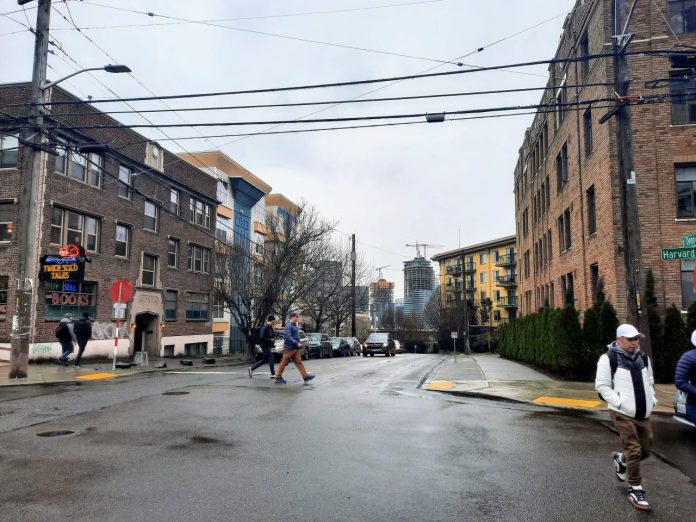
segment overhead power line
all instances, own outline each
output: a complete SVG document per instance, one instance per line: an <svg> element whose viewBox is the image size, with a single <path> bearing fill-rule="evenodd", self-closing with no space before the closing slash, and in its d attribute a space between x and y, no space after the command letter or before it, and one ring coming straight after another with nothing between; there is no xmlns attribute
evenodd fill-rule
<svg viewBox="0 0 696 522"><path fill-rule="evenodd" d="M107 98L88 101L84 100L66 101L52 101L50 105L77 105L89 103L93 104L159 100L181 99L265 93L351 86L435 77L440 77L489 71L513 68L527 67L537 65L547 65L580 62L614 57L616 53L601 53L579 57L559 58L514 63L492 66L480 67L473 69L460 70L392 77L362 80L292 86L230 91L142 97L134 97L111 99ZM675 51L665 50L629 52L625 54L640 55L665 55Z"/></svg>

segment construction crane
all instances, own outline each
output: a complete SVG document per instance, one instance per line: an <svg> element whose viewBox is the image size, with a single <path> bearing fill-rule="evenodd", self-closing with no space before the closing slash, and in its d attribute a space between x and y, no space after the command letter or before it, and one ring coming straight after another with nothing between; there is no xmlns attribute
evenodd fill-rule
<svg viewBox="0 0 696 522"><path fill-rule="evenodd" d="M387 265L383 266L375 268L376 271L378 271L378 283L382 278L382 270L389 267L391 265Z"/></svg>
<svg viewBox="0 0 696 522"><path fill-rule="evenodd" d="M416 257L422 257L427 258L427 247L440 248L444 248L446 245L428 244L417 241L413 244L407 244L404 246L411 247L416 247ZM421 256L421 246L423 249L423 256Z"/></svg>

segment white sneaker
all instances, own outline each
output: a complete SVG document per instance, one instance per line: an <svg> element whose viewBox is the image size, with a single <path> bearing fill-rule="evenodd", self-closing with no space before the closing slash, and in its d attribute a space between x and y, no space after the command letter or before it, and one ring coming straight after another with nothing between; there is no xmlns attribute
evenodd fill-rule
<svg viewBox="0 0 696 522"><path fill-rule="evenodd" d="M248 367L248 372L249 378L253 378L253 373L251 367Z"/></svg>
<svg viewBox="0 0 696 522"><path fill-rule="evenodd" d="M618 452L613 452L612 456L615 472L618 479L622 482L626 480L626 472L627 470L625 465L622 461L623 454Z"/></svg>
<svg viewBox="0 0 696 522"><path fill-rule="evenodd" d="M637 509L645 511L652 510L650 505L645 498L645 492L640 485L637 486L629 486L629 490L628 499L631 504Z"/></svg>

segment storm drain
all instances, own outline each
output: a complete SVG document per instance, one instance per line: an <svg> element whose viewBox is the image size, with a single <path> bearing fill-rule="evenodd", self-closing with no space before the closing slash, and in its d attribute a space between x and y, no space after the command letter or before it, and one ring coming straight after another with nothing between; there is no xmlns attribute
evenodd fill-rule
<svg viewBox="0 0 696 522"><path fill-rule="evenodd" d="M165 392L161 395L185 395L190 393L186 391L167 391L169 392Z"/></svg>
<svg viewBox="0 0 696 522"><path fill-rule="evenodd" d="M67 436L75 434L75 432L74 431L66 430L62 430L60 431L52 431L37 433L36 435L40 437L52 437Z"/></svg>

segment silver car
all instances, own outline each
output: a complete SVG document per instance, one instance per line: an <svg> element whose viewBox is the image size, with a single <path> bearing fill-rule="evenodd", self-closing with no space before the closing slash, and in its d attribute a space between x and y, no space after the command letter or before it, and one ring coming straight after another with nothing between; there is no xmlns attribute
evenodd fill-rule
<svg viewBox="0 0 696 522"><path fill-rule="evenodd" d="M274 329L275 338L274 345L271 351L276 362L280 361L282 357L284 349L284 329ZM299 329L300 345L301 343L300 352L302 360L307 360L309 356L309 352L308 341L305 332ZM257 361L262 359L262 350L258 343L255 347L255 357Z"/></svg>

